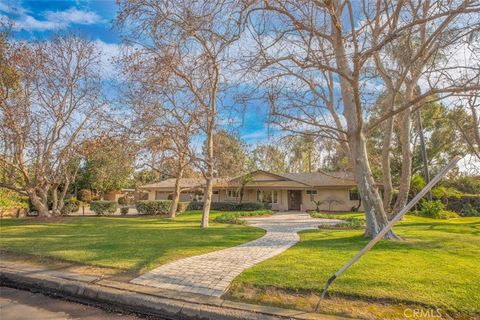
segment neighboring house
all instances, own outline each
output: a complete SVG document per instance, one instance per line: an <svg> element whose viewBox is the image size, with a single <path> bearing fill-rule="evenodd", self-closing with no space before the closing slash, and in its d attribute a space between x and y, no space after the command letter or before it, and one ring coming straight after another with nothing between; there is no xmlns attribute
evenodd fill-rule
<svg viewBox="0 0 480 320"><path fill-rule="evenodd" d="M315 210L317 206L315 202L321 202L319 210L348 211L353 207L357 207L359 203L359 195L355 190L356 182L345 174L333 174L320 172L312 173L272 173L259 170L250 173L250 182L245 185L242 202L264 202L272 204L272 209L281 211L288 210L296 210L300 211ZM213 202L238 202L240 198L239 192L241 185L241 177L235 178L215 178L213 184ZM205 179L199 178L183 178L181 182L181 201L203 201L203 190L205 186ZM148 200L160 200L171 199L174 189L175 179L169 179L161 182L142 185L139 189L148 193Z"/></svg>

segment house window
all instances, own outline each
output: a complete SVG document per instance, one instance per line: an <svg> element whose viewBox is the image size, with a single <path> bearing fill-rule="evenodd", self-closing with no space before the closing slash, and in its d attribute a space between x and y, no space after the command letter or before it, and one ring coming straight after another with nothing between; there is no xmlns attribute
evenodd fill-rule
<svg viewBox="0 0 480 320"><path fill-rule="evenodd" d="M231 198L236 198L238 196L238 192L235 190L228 190L228 197Z"/></svg>
<svg viewBox="0 0 480 320"><path fill-rule="evenodd" d="M217 190L213 191L214 196L215 195L218 195L220 193L218 192L220 191Z"/></svg>
<svg viewBox="0 0 480 320"><path fill-rule="evenodd" d="M306 190L306 194L309 195L310 195L310 201L314 201L315 195L317 195L317 190Z"/></svg>
<svg viewBox="0 0 480 320"><path fill-rule="evenodd" d="M257 202L270 203L278 203L278 192L276 191L265 191L257 190Z"/></svg>
<svg viewBox="0 0 480 320"><path fill-rule="evenodd" d="M353 188L355 189L350 189L349 192L349 196L350 200L360 200L360 196L358 190L359 189Z"/></svg>

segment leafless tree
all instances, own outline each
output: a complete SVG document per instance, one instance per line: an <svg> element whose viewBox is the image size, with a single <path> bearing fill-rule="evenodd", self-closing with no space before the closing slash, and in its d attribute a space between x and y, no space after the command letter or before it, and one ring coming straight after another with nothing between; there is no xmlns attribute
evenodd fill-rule
<svg viewBox="0 0 480 320"><path fill-rule="evenodd" d="M4 54L9 62L8 67L11 75L16 75L12 81L1 81L0 121L1 133L0 145L1 151L0 163L1 177L0 186L16 191L27 196L41 215L49 215L47 196L51 193L53 203L52 214L58 214L62 208L68 187L75 177L78 167L76 159L76 147L85 136L88 128L103 105L99 73L99 53L92 43L78 36L57 36L50 40L31 43L11 42Z"/></svg>
<svg viewBox="0 0 480 320"><path fill-rule="evenodd" d="M128 30L130 44L137 47L140 55L147 56L155 62L152 71L157 78L175 78L174 82L183 89L184 99L190 101L190 107L201 111L200 127L204 132L206 139L205 156L197 159L206 181L204 204L201 225L207 228L212 197L212 186L214 174L213 151L214 151L213 136L217 125L218 107L221 102L221 93L228 81L226 71L229 64L229 52L234 42L238 40L241 34L244 20L244 2L236 0L208 1L192 1L172 0L166 1L140 0L138 1L119 1L120 9L118 17L118 24Z"/></svg>
<svg viewBox="0 0 480 320"><path fill-rule="evenodd" d="M367 151L367 136L369 131L395 116L399 119L401 130L410 131L410 113L421 107L426 98L437 95L443 98L458 94L464 94L480 88L474 81L479 75L468 66L452 59L443 59L424 68L418 68L419 64L432 58L439 46L443 50L453 49L467 37L479 29L478 16L480 5L477 1L369 1L355 2L347 0L326 1L279 1L257 2L250 12L252 38L257 45L257 51L250 54L250 62L255 66L253 70L262 74L261 80L263 87L269 92L268 98L272 106L272 113L284 119L284 123L292 127L344 143L348 149L355 178L365 207L367 224L366 237L373 237L389 222L383 203L374 181ZM377 68L382 64L375 64L375 58L383 58L395 43L409 36L423 39L419 43L419 51L404 62L404 74L396 76L391 86L402 93L402 99L395 103L386 104L391 108L375 119L369 119L369 114L379 93L384 91L386 79ZM420 80L423 87L422 93L414 92L415 87ZM396 238L395 233L389 232L385 238ZM405 157L412 156L405 147ZM402 185L410 184L406 176ZM458 70L466 71L459 78ZM387 127L393 126L387 122Z"/></svg>

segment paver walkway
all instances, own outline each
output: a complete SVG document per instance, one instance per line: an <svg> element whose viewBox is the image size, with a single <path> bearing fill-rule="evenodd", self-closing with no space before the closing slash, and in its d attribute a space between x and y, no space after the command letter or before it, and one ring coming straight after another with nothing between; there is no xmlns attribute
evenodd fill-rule
<svg viewBox="0 0 480 320"><path fill-rule="evenodd" d="M131 283L154 287L219 297L227 290L232 280L244 270L258 263L281 253L299 241L298 231L317 228L321 223L337 223L339 220L313 219L307 213L292 212L275 214L269 217L254 217L246 219L251 225L265 229L267 233L261 238L238 246L174 261L161 266L132 280Z"/></svg>

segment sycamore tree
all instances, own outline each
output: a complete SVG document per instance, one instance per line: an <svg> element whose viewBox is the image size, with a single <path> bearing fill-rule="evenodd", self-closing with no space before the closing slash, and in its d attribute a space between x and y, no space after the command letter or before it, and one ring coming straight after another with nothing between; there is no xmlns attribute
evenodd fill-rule
<svg viewBox="0 0 480 320"><path fill-rule="evenodd" d="M215 146L214 153L214 160L215 176L224 177L235 177L245 173L248 169L245 143L237 136L225 130L218 130L213 137L213 141ZM206 151L207 145L204 143L203 150Z"/></svg>
<svg viewBox="0 0 480 320"><path fill-rule="evenodd" d="M78 168L78 145L92 132L89 128L94 122L104 103L102 98L99 72L100 66L99 53L94 44L86 39L71 35L63 35L47 40L28 43L11 41L2 38L0 84L0 153L0 186L27 196L41 216L59 214L64 204L64 199L70 184L74 181ZM52 212L49 211L49 197L53 202Z"/></svg>
<svg viewBox="0 0 480 320"><path fill-rule="evenodd" d="M443 98L468 94L480 88L475 81L479 76L478 69L472 68L472 62L455 59L451 52L463 47L480 25L478 18L480 4L476 1L367 1L332 0L328 1L279 1L257 2L252 6L249 33L257 47L248 54L251 71L256 73L276 121L285 123L284 127L295 132L301 131L320 138L337 141L349 156L351 167L361 195L366 217L366 237L374 237L389 221L373 175L367 148L369 131L395 116L400 120L399 125L403 137L410 129L410 112L422 108L424 100L435 95ZM385 104L390 109L385 109L378 118L370 119L370 112L379 94L387 85L388 77L393 78L392 92L397 90L398 100ZM400 209L406 200L405 191L410 182L411 152L406 146L403 150L405 161L404 174L400 182L402 193L396 207ZM391 54L393 47L404 49L399 43L405 43L408 54L404 55L400 64ZM380 64L375 63L376 56L392 64L383 77ZM442 59L431 60L438 52L439 47L445 52ZM396 235L391 231L384 237L395 240ZM422 90L415 90L420 83Z"/></svg>
<svg viewBox="0 0 480 320"><path fill-rule="evenodd" d="M117 22L126 31L126 39L144 59L149 59L153 66L151 70L153 77L174 79L174 83L183 89L183 99L190 101L189 108L200 110L199 128L203 131L206 141L206 147L203 156L197 158L197 163L206 181L201 227L208 227L209 215L212 198L212 192L214 173L214 152L215 148L213 139L218 121L218 108L224 101L225 95L222 94L227 87L229 81L227 71L231 63L229 51L234 43L239 39L242 32L246 2L234 0L210 1L182 1L178 0L162 1L138 0L140 1L119 1L119 11Z"/></svg>

